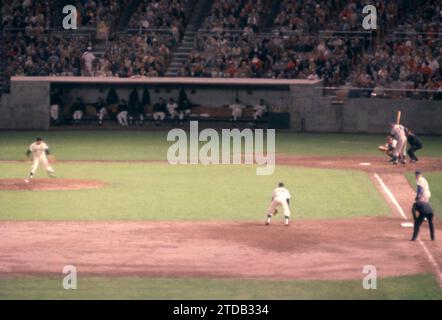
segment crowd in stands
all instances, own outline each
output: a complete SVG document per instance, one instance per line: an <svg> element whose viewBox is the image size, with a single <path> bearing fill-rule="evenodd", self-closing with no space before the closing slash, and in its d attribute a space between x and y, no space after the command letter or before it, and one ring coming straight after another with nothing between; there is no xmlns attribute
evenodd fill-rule
<svg viewBox="0 0 442 320"><path fill-rule="evenodd" d="M220 32L224 30L229 30L233 29L242 30L246 33L257 33L264 13L264 9L263 0L215 0L213 2L211 12L202 24L202 28L216 32Z"/></svg>
<svg viewBox="0 0 442 320"><path fill-rule="evenodd" d="M376 47L373 55L364 55L360 63L354 67L348 81L351 86L358 87L375 88L374 93L383 96L385 88L402 89L418 89L416 95L422 95L426 97L435 96L434 92L442 92L442 3L438 1L418 1L419 5L414 10L412 14L406 16L395 30L397 33L385 37ZM431 93L420 93L419 90L427 90Z"/></svg>
<svg viewBox="0 0 442 320"><path fill-rule="evenodd" d="M88 48L88 38L80 37L65 37L59 34L54 33L37 35L21 33L6 33L3 40L8 44L5 49L5 73L8 78L13 75L40 76L76 76L81 75L81 71L82 63L81 59L84 48Z"/></svg>
<svg viewBox="0 0 442 320"><path fill-rule="evenodd" d="M171 54L171 49L175 43L174 37L168 33L165 34L145 31L141 33L129 34L122 35L113 41L106 51L103 58L99 61L95 68L97 76L106 76L110 75L122 77L144 76L151 77L163 76L167 68Z"/></svg>
<svg viewBox="0 0 442 320"><path fill-rule="evenodd" d="M361 14L364 6L368 4L375 6L377 10L378 23L379 29L384 29L396 25L401 12L400 7L401 2L397 0L383 1L379 0L373 1L362 1L358 0L348 1L310 0L290 1L292 0L281 0L280 10L275 19L274 24L275 28L281 31L300 31L304 33L308 33L317 32L323 30L348 31L359 31L363 18Z"/></svg>
<svg viewBox="0 0 442 320"><path fill-rule="evenodd" d="M400 88L430 90L442 90L442 6L441 0L371 1L377 8L379 29L374 33L373 42L369 47L365 38L355 35L319 33L320 30L350 31L361 31L362 8L368 2L364 0L341 1L319 0L282 1L274 14L273 27L265 32L261 29L263 21L267 16L268 0L215 0L197 35L193 49L179 72L179 76L200 77L238 77L322 79L325 86L341 86L375 88L375 94L382 95L383 88ZM51 27L51 12L52 0L12 0L2 5L1 23L4 28L22 28L20 32L4 33L5 76L18 75L43 75L56 76L69 75L134 77L139 76L163 76L168 68L174 48L178 45L190 14L189 10L193 0L142 0L131 17L128 26L140 29L137 33L126 33L111 38L103 55L95 56L90 38L81 36L71 37L44 30ZM100 22L113 23L125 8L121 0L77 0L80 25L94 27ZM169 30L162 32L148 29L159 28Z"/></svg>
<svg viewBox="0 0 442 320"><path fill-rule="evenodd" d="M76 7L78 13L77 18L77 24L80 28L84 27L89 28L95 28L100 26L100 24L104 24L108 27L112 27L113 25L121 15L123 7L125 2L122 0L75 0L70 3Z"/></svg>
<svg viewBox="0 0 442 320"><path fill-rule="evenodd" d="M144 32L118 37L110 43L102 57L96 57L90 48L89 36L78 36L66 37L66 35L54 33L31 36L22 33L4 34L4 42L9 43L5 51L5 74L8 79L11 75L40 76L116 76L121 77L144 76L161 76L165 73L170 57L170 48L174 45L173 37L169 34L159 34L148 32Z"/></svg>
<svg viewBox="0 0 442 320"><path fill-rule="evenodd" d="M40 34L43 33L44 29L51 27L51 10L52 0L32 1L34 0L11 0L3 2L1 6L1 28L8 28L17 29L15 28L25 29L29 31L34 31Z"/></svg>
<svg viewBox="0 0 442 320"><path fill-rule="evenodd" d="M394 40L388 41L383 45L378 47L374 55L368 56L363 56L360 64L354 67L349 80L352 86L366 88L386 88L409 89L436 90L442 88L442 51L440 47L429 45L423 40L416 39L414 40Z"/></svg>
<svg viewBox="0 0 442 320"><path fill-rule="evenodd" d="M341 84L349 74L349 70L352 64L364 51L362 39L322 38L315 36L302 36L294 34L288 35L279 34L269 37L264 37L257 35L232 34L228 32L218 34L202 34L198 36L195 48L181 72L181 76L204 77L252 77L275 78L292 78L315 79L323 78L327 85Z"/></svg>
<svg viewBox="0 0 442 320"><path fill-rule="evenodd" d="M42 33L44 29L48 29L54 27L53 20L56 1L52 0L9 0L2 3L1 16L1 24L3 28L24 28ZM68 3L75 6L77 10L77 25L79 28L84 27L89 27L94 28L98 27L101 22L110 27L117 19L121 15L124 2L123 0L75 0Z"/></svg>
<svg viewBox="0 0 442 320"><path fill-rule="evenodd" d="M187 17L191 0L142 0L133 14L129 22L129 28L158 29L166 29L171 31L177 42L182 34L187 21Z"/></svg>
<svg viewBox="0 0 442 320"><path fill-rule="evenodd" d="M434 38L436 36L435 34L442 32L442 11L442 2L439 0L418 0L414 2L413 0L414 4L410 14L404 16L401 22L397 26L395 31L406 32L415 32L423 34L427 34L429 37L432 33Z"/></svg>

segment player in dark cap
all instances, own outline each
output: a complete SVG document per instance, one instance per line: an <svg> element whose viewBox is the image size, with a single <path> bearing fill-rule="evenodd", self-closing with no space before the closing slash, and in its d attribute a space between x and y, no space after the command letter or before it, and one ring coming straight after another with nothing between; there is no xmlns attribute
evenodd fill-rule
<svg viewBox="0 0 442 320"><path fill-rule="evenodd" d="M424 219L427 219L429 224L430 234L431 239L433 242L435 238L434 231L433 218L434 214L432 208L428 202L421 201L417 201L413 204L412 211L414 222L414 228L413 235L411 241L415 241L419 233L419 229ZM419 215L416 214L419 213Z"/></svg>

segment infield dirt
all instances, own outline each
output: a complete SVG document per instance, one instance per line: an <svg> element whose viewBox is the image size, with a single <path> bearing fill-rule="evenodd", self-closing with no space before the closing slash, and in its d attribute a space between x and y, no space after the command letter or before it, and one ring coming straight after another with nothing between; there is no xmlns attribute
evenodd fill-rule
<svg viewBox="0 0 442 320"><path fill-rule="evenodd" d="M2 239L0 250L0 276L61 274L64 265L73 264L81 275L112 276L189 277L220 277L274 279L327 279L331 280L362 279L362 268L366 265L376 265L379 277L417 274L434 272L424 253L415 242L410 242L411 229L400 227L403 221L391 202L386 198L392 209L391 217L371 217L344 219L296 220L296 212L290 227L285 227L280 216L274 218L271 225L267 227L261 222L248 222L110 221L0 221L0 232ZM277 164L327 168L365 170L382 194L380 186L373 177L375 171L380 175L407 213L413 199L413 191L403 175L404 171L411 171L418 167L428 171L442 169L442 159L423 159L419 164L394 166L381 157L363 158L286 157L278 155ZM438 264L442 264L442 246L440 241L430 242L426 224L422 226L421 235ZM49 188L54 184L71 182L73 186L81 182L57 179L38 180ZM436 222L436 239L442 238L442 227ZM371 166L361 166L360 162L370 162ZM97 180L91 187L102 187Z"/></svg>

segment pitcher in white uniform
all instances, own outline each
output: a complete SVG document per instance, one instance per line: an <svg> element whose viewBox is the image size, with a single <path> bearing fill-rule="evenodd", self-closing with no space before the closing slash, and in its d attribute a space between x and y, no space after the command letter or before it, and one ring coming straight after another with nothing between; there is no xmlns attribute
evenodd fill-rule
<svg viewBox="0 0 442 320"><path fill-rule="evenodd" d="M32 179L40 163L45 167L45 169L50 177L54 177L54 171L48 161L47 157L50 153L49 148L42 138L37 137L35 142L31 144L27 151L27 156L32 155L32 161L33 159L31 170L29 176L30 179Z"/></svg>
<svg viewBox="0 0 442 320"><path fill-rule="evenodd" d="M291 212L289 207L290 201L291 196L288 190L284 187L284 183L280 182L277 188L274 189L272 193L272 200L270 205L267 211L267 216L266 225L269 225L271 220L272 216L276 215L278 206L282 206L285 219L285 225L288 226L289 224L289 220Z"/></svg>

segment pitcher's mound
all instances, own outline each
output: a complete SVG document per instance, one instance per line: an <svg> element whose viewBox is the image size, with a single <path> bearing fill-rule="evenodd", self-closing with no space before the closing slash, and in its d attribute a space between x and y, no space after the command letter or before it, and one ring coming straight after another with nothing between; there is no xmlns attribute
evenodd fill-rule
<svg viewBox="0 0 442 320"><path fill-rule="evenodd" d="M93 189L102 188L105 184L104 182L97 180L66 179L52 178L42 179L0 179L0 190L72 190L89 189Z"/></svg>

